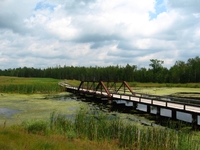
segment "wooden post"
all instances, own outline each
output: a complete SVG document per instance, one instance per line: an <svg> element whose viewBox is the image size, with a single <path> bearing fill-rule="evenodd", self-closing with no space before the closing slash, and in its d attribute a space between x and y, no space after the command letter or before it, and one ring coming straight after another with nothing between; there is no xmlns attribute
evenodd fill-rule
<svg viewBox="0 0 200 150"><path fill-rule="evenodd" d="M198 123L197 119L198 115L195 113L193 113L192 116L192 129L197 129L198 125Z"/></svg>
<svg viewBox="0 0 200 150"><path fill-rule="evenodd" d="M157 106L156 119L160 119L160 108L161 107Z"/></svg>
<svg viewBox="0 0 200 150"><path fill-rule="evenodd" d="M151 109L150 105L147 104L147 113L151 114L149 113L151 113Z"/></svg>
<svg viewBox="0 0 200 150"><path fill-rule="evenodd" d="M176 114L176 110L174 108L173 110L172 108L171 113L172 120L176 120L177 118Z"/></svg>
<svg viewBox="0 0 200 150"><path fill-rule="evenodd" d="M133 106L134 110L136 110L138 106L138 103L137 102L133 102Z"/></svg>

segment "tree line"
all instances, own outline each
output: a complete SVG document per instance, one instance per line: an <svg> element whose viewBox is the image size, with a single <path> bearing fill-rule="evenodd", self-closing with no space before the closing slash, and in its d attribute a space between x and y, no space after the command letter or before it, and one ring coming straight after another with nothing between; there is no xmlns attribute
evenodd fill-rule
<svg viewBox="0 0 200 150"><path fill-rule="evenodd" d="M151 59L150 61L149 68L142 67L140 68L135 65L118 66L120 65L113 66L101 67L97 66L93 67L75 66L63 66L49 67L44 69L36 68L31 67L31 68L26 67L20 68L9 69L1 70L0 68L0 75L3 76L29 77L53 78L60 79L66 79L87 80L94 81L98 80L115 81L120 81L124 80L130 82L145 82L168 83L200 83L200 59L198 55L194 58L188 58L187 62L181 61L176 61L174 65L169 68L163 67L164 61L156 59Z"/></svg>

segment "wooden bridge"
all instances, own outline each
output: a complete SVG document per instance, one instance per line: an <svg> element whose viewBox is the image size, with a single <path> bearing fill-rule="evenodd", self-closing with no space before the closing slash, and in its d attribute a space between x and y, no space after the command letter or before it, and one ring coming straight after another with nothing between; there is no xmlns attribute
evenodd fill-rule
<svg viewBox="0 0 200 150"><path fill-rule="evenodd" d="M120 82L108 81L81 81L80 85L77 87L71 86L67 84L63 83L59 83L59 85L66 87L66 91L78 94L84 96L92 97L101 99L102 100L108 100L109 103L112 103L115 99L115 101L119 100L123 100L127 102L132 102L133 104L133 109L137 108L138 104L143 104L147 106L146 111L147 113L151 113L151 107L153 106L157 109L156 111L156 115L161 116L161 108L171 110L171 118L175 120L177 120L177 112L181 112L191 114L192 118L192 125L194 128L200 126L199 123L198 116L200 116L200 100L189 99L164 96L151 95L142 93L138 93L134 92L128 84L128 83L124 81Z"/></svg>

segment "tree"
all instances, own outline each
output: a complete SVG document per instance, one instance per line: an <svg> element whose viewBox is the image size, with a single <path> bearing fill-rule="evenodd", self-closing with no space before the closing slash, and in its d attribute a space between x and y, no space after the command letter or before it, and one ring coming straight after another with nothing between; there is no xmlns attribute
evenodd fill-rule
<svg viewBox="0 0 200 150"><path fill-rule="evenodd" d="M151 63L148 65L151 66L153 68L153 72L156 73L162 69L163 68L162 63L163 65L164 61L156 59L150 59Z"/></svg>
<svg viewBox="0 0 200 150"><path fill-rule="evenodd" d="M159 82L157 81L161 82L161 80L162 72L161 72L163 68L162 63L163 65L164 61L156 59L150 59L151 63L148 65L152 67L153 73L153 82Z"/></svg>

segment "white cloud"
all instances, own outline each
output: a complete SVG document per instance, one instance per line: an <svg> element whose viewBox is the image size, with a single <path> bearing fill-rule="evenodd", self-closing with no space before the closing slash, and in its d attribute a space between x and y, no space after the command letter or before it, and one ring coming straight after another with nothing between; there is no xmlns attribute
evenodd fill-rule
<svg viewBox="0 0 200 150"><path fill-rule="evenodd" d="M176 60L181 60L185 61L190 57L194 57L199 55L198 49L200 48L199 39L200 41L200 29L199 10L200 2L193 0L176 1L172 0L139 0L117 0L113 1L101 0L59 0L55 1L51 0L21 0L20 2L12 0L2 0L0 4L0 69L20 67L26 66L31 67L47 67L61 65L95 66L119 65L134 64L142 66L148 66L150 59L160 59L164 60L167 66L172 66ZM152 19L151 13L155 14Z"/></svg>

